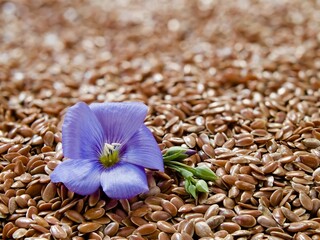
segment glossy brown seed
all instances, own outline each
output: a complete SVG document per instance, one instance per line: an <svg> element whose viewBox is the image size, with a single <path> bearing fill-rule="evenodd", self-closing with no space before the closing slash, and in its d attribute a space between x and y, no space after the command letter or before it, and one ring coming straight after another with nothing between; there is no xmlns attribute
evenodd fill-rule
<svg viewBox="0 0 320 240"><path fill-rule="evenodd" d="M283 191L282 189L278 189L276 190L272 193L272 194L270 198L270 204L275 207L275 206L279 205L279 204L281 201L283 197Z"/></svg>
<svg viewBox="0 0 320 240"><path fill-rule="evenodd" d="M176 231L176 230L173 226L173 225L168 222L162 221L158 221L157 224L158 229L164 232L169 233L175 233Z"/></svg>
<svg viewBox="0 0 320 240"><path fill-rule="evenodd" d="M268 228L271 227L276 227L277 225L276 221L270 217L262 215L263 216L259 216L257 219L257 222L264 227Z"/></svg>
<svg viewBox="0 0 320 240"><path fill-rule="evenodd" d="M172 216L176 216L177 214L177 208L174 204L169 201L166 200L162 200L161 203L161 205L166 212L167 212Z"/></svg>
<svg viewBox="0 0 320 240"><path fill-rule="evenodd" d="M313 239L306 234L301 232L298 232L296 236L296 240L311 240Z"/></svg>
<svg viewBox="0 0 320 240"><path fill-rule="evenodd" d="M206 220L206 222L211 229L213 229L217 227L222 223L224 222L225 218L224 216L212 216Z"/></svg>
<svg viewBox="0 0 320 240"><path fill-rule="evenodd" d="M301 191L299 194L299 199L301 204L305 209L310 211L311 210L313 209L313 203L311 199L306 193Z"/></svg>
<svg viewBox="0 0 320 240"><path fill-rule="evenodd" d="M138 227L135 231L135 232L140 234L142 235L146 235L151 234L156 231L157 227L157 225L153 223L148 223Z"/></svg>
<svg viewBox="0 0 320 240"><path fill-rule="evenodd" d="M253 185L253 184L242 181L237 181L236 180L235 185L238 189L246 191L250 191L255 189L255 185Z"/></svg>
<svg viewBox="0 0 320 240"><path fill-rule="evenodd" d="M27 233L27 229L21 228L17 229L12 235L12 238L15 239L19 239L23 238L26 234Z"/></svg>
<svg viewBox="0 0 320 240"><path fill-rule="evenodd" d="M256 225L256 220L253 216L249 215L239 215L234 217L233 216L232 221L233 221L240 225L240 226L245 227L254 227L252 226Z"/></svg>
<svg viewBox="0 0 320 240"><path fill-rule="evenodd" d="M33 219L25 217L21 217L17 219L16 218L15 225L21 228L29 228L30 226L30 224L32 224L36 223Z"/></svg>
<svg viewBox="0 0 320 240"><path fill-rule="evenodd" d="M45 188L43 192L42 193L42 199L47 202L48 202L55 197L56 193L56 189L57 189L55 184L51 182L45 187Z"/></svg>
<svg viewBox="0 0 320 240"><path fill-rule="evenodd" d="M287 229L290 232L302 232L308 229L309 228L307 223L303 222L294 222L290 223L290 224Z"/></svg>
<svg viewBox="0 0 320 240"><path fill-rule="evenodd" d="M210 206L207 210L204 215L204 218L207 219L218 214L219 210L219 206L218 204L214 204Z"/></svg>
<svg viewBox="0 0 320 240"><path fill-rule="evenodd" d="M115 222L113 222L109 223L105 228L104 231L103 231L105 235L112 236L113 236L118 232L119 228L119 223Z"/></svg>
<svg viewBox="0 0 320 240"><path fill-rule="evenodd" d="M86 223L82 223L79 225L78 225L77 229L82 233L87 233L95 231L101 227L101 224L96 223L92 222L88 222Z"/></svg>
<svg viewBox="0 0 320 240"><path fill-rule="evenodd" d="M77 223L81 223L85 222L85 219L81 214L74 210L67 210L65 213L66 216L71 220Z"/></svg>
<svg viewBox="0 0 320 240"><path fill-rule="evenodd" d="M83 216L88 220L90 220L97 219L101 217L105 214L105 210L102 208L92 208L90 209L85 212Z"/></svg>
<svg viewBox="0 0 320 240"><path fill-rule="evenodd" d="M50 228L50 233L51 233L53 237L58 238L62 238L62 239L67 237L67 233L61 226L57 225L52 225Z"/></svg>
<svg viewBox="0 0 320 240"><path fill-rule="evenodd" d="M272 216L276 221L278 223L281 225L283 225L286 220L286 219L280 208L275 208L272 213Z"/></svg>
<svg viewBox="0 0 320 240"><path fill-rule="evenodd" d="M222 201L226 198L226 195L223 193L218 193L210 197L206 200L206 204L209 204L210 205L218 203Z"/></svg>
<svg viewBox="0 0 320 240"><path fill-rule="evenodd" d="M165 211L153 211L155 212L151 213L151 215L150 215L152 220L156 222L159 221L166 221L170 219L171 218L173 217L167 212Z"/></svg>
<svg viewBox="0 0 320 240"><path fill-rule="evenodd" d="M195 224L195 233L200 237L211 237L213 236L213 232L211 230L209 226L206 222L201 221L196 223Z"/></svg>
<svg viewBox="0 0 320 240"><path fill-rule="evenodd" d="M229 233L231 234L232 233L237 231L241 229L241 226L240 228L239 224L232 222L223 222L222 224L221 222L220 228L221 230L225 230Z"/></svg>
<svg viewBox="0 0 320 240"><path fill-rule="evenodd" d="M36 224L30 224L30 227L40 232L45 234L50 232L48 229L40 225Z"/></svg>
<svg viewBox="0 0 320 240"><path fill-rule="evenodd" d="M281 210L283 214L287 219L288 221L292 222L296 222L300 221L299 217L293 212L287 208L285 207L281 207Z"/></svg>

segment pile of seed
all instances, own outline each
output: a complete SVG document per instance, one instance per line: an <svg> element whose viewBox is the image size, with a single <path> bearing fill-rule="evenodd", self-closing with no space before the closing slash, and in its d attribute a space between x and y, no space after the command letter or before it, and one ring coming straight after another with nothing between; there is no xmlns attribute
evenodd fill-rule
<svg viewBox="0 0 320 240"><path fill-rule="evenodd" d="M0 239L105 239L126 239L133 240L148 239L171 240L190 239L243 239L297 240L320 239L320 1L282 0L278 1L228 0L223 1L207 0L190 1L186 0L58 1L13 1L0 1ZM145 122L163 150L171 146L182 146L197 150L197 154L183 161L191 166L206 165L216 172L220 179L209 183L210 192L195 200L185 192L183 179L176 173L167 169L163 172L147 171L150 191L128 200L111 200L101 191L89 196L80 196L68 190L64 185L51 183L49 175L63 159L61 139L61 125L66 108L79 101L90 102L117 101L142 101L150 107Z"/></svg>

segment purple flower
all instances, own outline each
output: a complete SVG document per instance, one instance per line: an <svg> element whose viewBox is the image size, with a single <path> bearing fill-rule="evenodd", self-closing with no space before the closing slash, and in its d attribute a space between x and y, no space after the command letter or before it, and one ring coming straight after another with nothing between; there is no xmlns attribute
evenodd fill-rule
<svg viewBox="0 0 320 240"><path fill-rule="evenodd" d="M94 103L89 106L82 102L80 102L69 108L65 117L62 129L62 141L64 156L69 158L57 166L50 176L52 182L62 182L70 190L81 195L88 195L94 193L101 185L104 191L110 198L121 199L130 198L138 194L148 191L148 184L144 168L157 169L163 171L164 169L162 156L159 148L151 132L143 123L147 113L147 106L142 103L135 102L121 103Z"/></svg>

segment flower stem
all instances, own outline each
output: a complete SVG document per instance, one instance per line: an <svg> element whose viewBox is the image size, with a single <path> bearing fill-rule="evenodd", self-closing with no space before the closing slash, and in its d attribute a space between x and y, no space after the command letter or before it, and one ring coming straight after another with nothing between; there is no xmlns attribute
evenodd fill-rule
<svg viewBox="0 0 320 240"><path fill-rule="evenodd" d="M217 180L217 177L213 171L209 168L205 166L198 166L195 168L187 165L181 162L180 161L190 156L195 153L195 151L186 149L179 147L173 147L168 149L166 153L163 156L164 164L169 168L179 173L185 180L185 187L186 191L191 194L196 200L199 192L210 192L206 181L213 181Z"/></svg>

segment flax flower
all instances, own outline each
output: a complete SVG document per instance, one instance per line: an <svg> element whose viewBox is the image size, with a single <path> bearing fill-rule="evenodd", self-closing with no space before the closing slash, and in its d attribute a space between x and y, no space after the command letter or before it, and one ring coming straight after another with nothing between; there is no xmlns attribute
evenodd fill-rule
<svg viewBox="0 0 320 240"><path fill-rule="evenodd" d="M138 194L148 191L148 185L145 170L146 168L164 171L163 159L159 148L151 132L143 123L147 113L147 106L141 103L136 102L120 103L95 103L90 105L80 102L69 108L66 114L62 128L62 143L64 155L67 159L57 166L50 176L53 183L62 182L70 190L81 195L88 195L94 193L101 185L103 190L110 198L121 199L130 198Z"/></svg>

